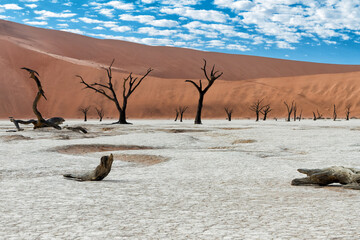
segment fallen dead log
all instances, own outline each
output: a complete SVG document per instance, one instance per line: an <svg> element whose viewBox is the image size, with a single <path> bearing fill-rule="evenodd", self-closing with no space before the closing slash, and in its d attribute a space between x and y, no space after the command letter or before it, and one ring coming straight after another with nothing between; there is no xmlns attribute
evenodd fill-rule
<svg viewBox="0 0 360 240"><path fill-rule="evenodd" d="M307 177L301 178L297 178L292 180L291 184L296 186L303 185L314 185L325 186L334 183L339 183L346 188L348 188L360 190L360 170L352 168L347 168L340 166L332 166L332 167L320 169L298 169L298 172L302 173L307 175Z"/></svg>
<svg viewBox="0 0 360 240"><path fill-rule="evenodd" d="M100 181L104 179L109 173L111 170L112 165L113 161L113 156L111 153L110 156L105 156L101 157L100 163L96 168L95 170L88 172L84 174L64 174L63 176L68 179L79 181Z"/></svg>
<svg viewBox="0 0 360 240"><path fill-rule="evenodd" d="M81 132L85 134L88 133L87 129L84 128L79 126L75 127L73 127L65 126L64 128L75 132L79 132L79 133Z"/></svg>
<svg viewBox="0 0 360 240"><path fill-rule="evenodd" d="M65 121L63 118L59 117L54 117L46 120L45 119L41 120L42 122L42 127L51 127L61 130L61 128L59 125L63 123ZM22 131L25 130L21 128L19 124L23 124L25 125L32 124L34 125L34 129L38 128L38 121L34 119L26 120L14 119L13 117L9 117L10 121L13 122L18 131Z"/></svg>

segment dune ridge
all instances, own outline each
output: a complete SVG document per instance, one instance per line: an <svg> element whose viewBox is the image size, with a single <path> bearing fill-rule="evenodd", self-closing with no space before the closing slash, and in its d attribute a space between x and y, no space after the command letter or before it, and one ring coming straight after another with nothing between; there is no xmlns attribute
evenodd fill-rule
<svg viewBox="0 0 360 240"><path fill-rule="evenodd" d="M281 118L285 116L286 110L283 101L297 101L298 111L302 109L304 117L311 117L313 111L319 110L326 117L331 116L333 104L337 105L339 117L344 117L345 105L352 104L351 116L358 116L360 112L356 105L360 100L360 94L357 80L360 76L360 65L338 65L302 62L251 56L204 52L195 50L169 47L155 47L115 40L101 40L66 32L31 27L11 22L0 20L0 81L2 85L0 89L0 118L11 116L18 118L28 118L33 117L31 105L35 95L36 87L26 72L19 69L24 66L37 70L48 98L46 102L41 100L39 107L45 117L60 116L67 118L82 118L78 108L85 105L102 106L105 110L105 117L117 118L117 113L113 103L88 89L84 90L75 75L81 74L87 82L107 81L105 68L115 57L114 72L114 80L120 93L122 79L130 72L142 76L150 66L155 69L144 81L129 99L128 118L171 118L175 116L175 108L180 105L189 106L189 110L185 114L185 118L193 118L196 109L197 97L196 89L192 85L185 83L186 79L205 79L201 70L203 58L207 59L209 66L216 63L216 68L224 73L205 96L203 118L226 118L224 106L234 107L233 118L245 118L254 117L249 107L252 102L264 98L265 103L271 103L273 109L268 118ZM91 109L90 117L96 117L95 109Z"/></svg>

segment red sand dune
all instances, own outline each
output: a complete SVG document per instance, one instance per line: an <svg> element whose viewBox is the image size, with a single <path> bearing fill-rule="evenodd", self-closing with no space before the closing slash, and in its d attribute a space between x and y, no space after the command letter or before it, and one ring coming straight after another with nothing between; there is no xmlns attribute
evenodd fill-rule
<svg viewBox="0 0 360 240"><path fill-rule="evenodd" d="M45 117L61 116L65 118L81 118L78 107L88 105L105 107L106 117L117 118L118 114L112 102L88 89L84 90L75 75L82 75L87 82L106 81L106 73L103 67L107 67L114 57L114 82L118 82L117 87L120 95L123 78L130 72L141 75L150 67L156 69L144 81L129 99L128 118L171 118L175 116L174 109L178 106L189 106L189 110L185 113L185 118L193 118L196 109L197 99L196 89L190 84L183 82L187 79L204 79L202 70L203 58L207 59L209 67L216 63L216 69L224 72L223 76L214 84L205 97L203 118L225 118L224 106L234 107L234 117L251 117L255 115L248 109L252 102L264 98L264 102L270 103L273 109L268 118L282 118L287 114L283 101L296 101L299 112L301 108L305 117L311 117L313 111L319 110L326 117L332 115L333 104L337 105L339 117L343 117L346 104L352 104L352 117L360 114L357 104L360 100L360 89L356 81L360 76L360 66L323 64L293 61L242 55L237 55L207 52L178 48L148 46L121 41L96 39L61 31L42 29L0 20L0 118L11 116L18 118L28 118L33 117L31 106L36 92L35 83L21 67L26 67L38 70L48 101L41 100L39 108ZM95 109L91 109L90 117L96 117Z"/></svg>

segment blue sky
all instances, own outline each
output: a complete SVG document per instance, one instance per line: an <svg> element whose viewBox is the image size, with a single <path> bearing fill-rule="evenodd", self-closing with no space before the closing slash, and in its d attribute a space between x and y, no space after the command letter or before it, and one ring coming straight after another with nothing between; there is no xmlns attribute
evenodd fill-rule
<svg viewBox="0 0 360 240"><path fill-rule="evenodd" d="M360 0L204 0L137 0L133 1L121 0L95 0L91 1L77 0L0 0L0 19L12 21L43 28L48 28L71 32L97 38L117 39L151 45L185 47L199 50L251 55L306 61L345 64L360 64Z"/></svg>

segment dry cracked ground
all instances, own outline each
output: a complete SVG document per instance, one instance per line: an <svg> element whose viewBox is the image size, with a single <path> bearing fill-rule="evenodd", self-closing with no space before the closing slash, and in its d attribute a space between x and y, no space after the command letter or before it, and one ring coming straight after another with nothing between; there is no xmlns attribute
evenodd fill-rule
<svg viewBox="0 0 360 240"><path fill-rule="evenodd" d="M320 168L336 165L359 168L360 134L360 121L305 121L288 123L283 121L254 122L249 120L205 120L203 125L195 126L190 119L182 123L176 123L170 120L135 120L133 125L112 125L107 123L72 121L64 122L70 126L85 126L90 133L85 134L64 130L43 129L33 130L27 126L23 132L8 132L15 127L9 122L0 120L0 207L2 214L0 221L0 236L4 239L357 239L359 226L357 210L360 206L360 192L335 186L323 187L295 187L290 185L292 178L301 177L296 168ZM112 171L102 182L80 182L65 180L61 174L92 170L98 165L100 157L111 153L115 155Z"/></svg>

